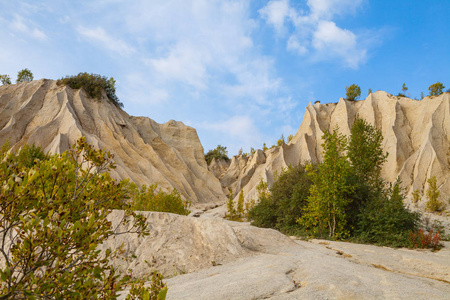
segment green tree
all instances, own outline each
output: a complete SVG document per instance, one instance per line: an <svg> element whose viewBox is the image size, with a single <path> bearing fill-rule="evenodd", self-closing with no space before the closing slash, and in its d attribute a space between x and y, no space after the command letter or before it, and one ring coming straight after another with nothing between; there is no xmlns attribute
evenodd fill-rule
<svg viewBox="0 0 450 300"><path fill-rule="evenodd" d="M429 96L438 96L442 94L445 87L442 83L438 81L438 82L435 83L429 86Z"/></svg>
<svg viewBox="0 0 450 300"><path fill-rule="evenodd" d="M18 72L16 83L27 82L29 82L33 80L33 75L31 71L29 69L25 68Z"/></svg>
<svg viewBox="0 0 450 300"><path fill-rule="evenodd" d="M413 191L412 196L412 201L417 207L417 203L419 202L421 196L420 194L420 190L417 189Z"/></svg>
<svg viewBox="0 0 450 300"><path fill-rule="evenodd" d="M268 150L268 148L266 144L267 143L263 143L263 151L264 151Z"/></svg>
<svg viewBox="0 0 450 300"><path fill-rule="evenodd" d="M355 84L353 84L348 87L346 87L346 96L348 100L355 101L359 98L361 94L361 90L359 86Z"/></svg>
<svg viewBox="0 0 450 300"><path fill-rule="evenodd" d="M372 89L370 87L368 90L368 94L369 96L372 92Z"/></svg>
<svg viewBox="0 0 450 300"><path fill-rule="evenodd" d="M402 91L404 95L408 89L408 88L405 83L403 83L402 87Z"/></svg>
<svg viewBox="0 0 450 300"><path fill-rule="evenodd" d="M347 155L351 163L356 176L362 181L374 188L380 188L382 184L381 181L381 172L382 166L386 160L388 155L383 153L382 145L383 137L381 131L377 130L374 126L368 123L363 119L357 118L352 125L350 139L347 149L348 151Z"/></svg>
<svg viewBox="0 0 450 300"><path fill-rule="evenodd" d="M284 135L282 134L280 138L277 142L277 146L283 146L281 145L285 144Z"/></svg>
<svg viewBox="0 0 450 300"><path fill-rule="evenodd" d="M427 200L426 207L428 211L433 212L441 211L443 209L443 205L445 205L440 201L439 200L440 192L437 188L437 180L435 176L431 177L427 181L429 185L428 189L426 193Z"/></svg>
<svg viewBox="0 0 450 300"><path fill-rule="evenodd" d="M11 80L10 76L5 74L6 75L0 75L0 81L2 84L3 85L9 85L11 84Z"/></svg>
<svg viewBox="0 0 450 300"><path fill-rule="evenodd" d="M313 184L310 189L310 194L307 200L308 202L303 215L299 221L304 227L313 229L313 234L317 234L321 237L327 229L329 237L338 238L344 237L349 233L346 229L347 218L345 210L351 199L348 195L353 192L354 187L348 184L348 177L352 168L344 153L347 146L347 138L339 133L337 128L331 133L326 131L323 136L324 143L322 145L324 150L323 161L315 171L309 167L310 174Z"/></svg>
<svg viewBox="0 0 450 300"><path fill-rule="evenodd" d="M227 203L227 212L225 216L225 218L232 220L234 220L236 216L236 210L234 204L233 197L233 195L234 197L232 188L229 188L229 193Z"/></svg>
<svg viewBox="0 0 450 300"><path fill-rule="evenodd" d="M226 149L227 147L219 145L215 148L216 149L210 150L205 154L205 158L207 162L208 166L210 164L213 159L220 160L218 159L223 159L228 162L230 160L228 156L228 152Z"/></svg>
<svg viewBox="0 0 450 300"><path fill-rule="evenodd" d="M131 211L128 199L129 193L127 181L115 182L107 171L114 167L112 154L103 150L95 150L82 137L72 148L60 155L55 154L50 156L37 152L34 147L23 148L19 154L12 152L8 153L2 148L0 162L0 208L0 255L4 264L0 268L0 298L15 299L115 299L130 279L127 275L121 279L109 261L119 252L108 250L103 253L97 250L98 246L111 236L121 233L115 232L107 216L113 207L126 210L122 223L129 227L128 232L134 232L140 235L148 234L147 223L143 216ZM34 157L34 161L30 164L30 159L22 159L27 156Z"/></svg>
<svg viewBox="0 0 450 300"><path fill-rule="evenodd" d="M236 210L237 214L240 219L244 216L244 194L242 189L241 189L238 200L237 204L237 208Z"/></svg>

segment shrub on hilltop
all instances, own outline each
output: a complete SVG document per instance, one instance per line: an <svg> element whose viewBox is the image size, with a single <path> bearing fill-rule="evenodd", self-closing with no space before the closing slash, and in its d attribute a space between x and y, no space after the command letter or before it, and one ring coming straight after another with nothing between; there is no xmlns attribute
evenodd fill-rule
<svg viewBox="0 0 450 300"><path fill-rule="evenodd" d="M84 72L74 76L67 76L58 80L57 83L59 85L66 85L74 89L78 89L83 88L90 97L94 99L100 99L102 95L102 91L105 91L108 99L117 107L123 107L123 103L119 100L116 94L115 85L116 82L113 77L109 78L96 74L91 74Z"/></svg>
<svg viewBox="0 0 450 300"><path fill-rule="evenodd" d="M228 156L228 152L226 149L227 147L219 145L215 148L216 149L210 150L205 154L205 158L207 162L208 166L210 164L213 159L220 160L218 159L223 159L228 162L230 160Z"/></svg>

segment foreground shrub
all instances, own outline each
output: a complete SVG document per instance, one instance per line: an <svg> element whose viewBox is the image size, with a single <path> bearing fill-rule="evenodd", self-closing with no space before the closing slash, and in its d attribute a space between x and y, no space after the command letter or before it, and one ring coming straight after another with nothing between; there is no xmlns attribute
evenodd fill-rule
<svg viewBox="0 0 450 300"><path fill-rule="evenodd" d="M100 99L103 91L105 91L108 99L117 107L123 107L123 103L119 100L116 94L115 85L116 81L112 77L108 79L107 77L96 74L91 74L84 72L74 76L67 76L58 80L57 83L59 85L66 85L74 89L78 89L83 88L90 97L94 99Z"/></svg>
<svg viewBox="0 0 450 300"><path fill-rule="evenodd" d="M423 228L418 231L411 231L409 235L409 241L410 245L408 245L412 248L430 248L434 250L439 250L442 246L440 243L441 237L439 231L434 232L433 229L428 232L425 232Z"/></svg>
<svg viewBox="0 0 450 300"><path fill-rule="evenodd" d="M127 277L121 277L110 264L110 260L119 252L108 250L104 254L97 250L98 246L111 236L118 234L107 219L112 207L118 207L126 211L122 224L129 224L127 232L142 235L148 234L145 218L133 212L129 204L129 191L127 182L115 182L110 176L108 171L114 167L111 154L102 150L94 150L82 137L71 149L60 155L46 156L41 150L31 147L23 149L27 154L12 152L8 154L2 146L0 153L0 236L0 256L3 264L0 270L0 298L5 299L116 299L118 294L131 279ZM30 157L36 158L30 163Z"/></svg>
<svg viewBox="0 0 450 300"><path fill-rule="evenodd" d="M398 183L389 189L387 193L382 196L367 203L361 213L355 231L355 236L356 240L368 243L397 247L405 247L409 246L409 233L416 230L418 226L420 218L420 214L409 210L405 206L403 201L404 197L401 191Z"/></svg>
<svg viewBox="0 0 450 300"><path fill-rule="evenodd" d="M158 185L155 183L148 187L144 185L142 187L137 193L135 192L130 201L132 211L133 210L144 211L148 211L165 212L174 213L182 215L187 215L191 212L188 208L190 204L189 200L183 200L180 194L175 188L169 195L158 189Z"/></svg>

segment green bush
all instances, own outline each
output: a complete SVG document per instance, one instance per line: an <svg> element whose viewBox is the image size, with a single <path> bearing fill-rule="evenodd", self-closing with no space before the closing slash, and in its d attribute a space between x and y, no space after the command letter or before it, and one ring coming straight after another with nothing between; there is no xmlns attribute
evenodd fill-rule
<svg viewBox="0 0 450 300"><path fill-rule="evenodd" d="M384 195L370 201L366 203L359 217L358 223L355 232L355 238L360 241L373 244L397 247L406 247L410 245L409 235L411 231L416 231L418 227L420 219L420 214L416 212L412 212L406 208L403 202L404 198L398 182L392 187L390 187Z"/></svg>
<svg viewBox="0 0 450 300"><path fill-rule="evenodd" d="M267 183L261 182L258 187L259 201L249 212L249 218L254 226L275 228L285 233L293 233L300 229L297 221L303 208L306 204L306 200L309 194L309 190L312 182L308 176L304 165L299 165L295 167L290 166L282 171L268 192Z"/></svg>
<svg viewBox="0 0 450 300"><path fill-rule="evenodd" d="M190 204L189 200L183 200L180 194L179 194L175 188L169 195L160 190L158 192L158 187L156 183L148 186L143 185L139 191L132 196L130 202L132 210L143 211L148 211L165 212L174 213L182 215L187 215L191 212L188 208Z"/></svg>
<svg viewBox="0 0 450 300"><path fill-rule="evenodd" d="M205 158L207 162L208 166L210 164L213 159L220 160L218 159L223 159L228 162L230 160L228 156L228 153L225 146L218 145L215 149L211 150L210 150L205 154Z"/></svg>
<svg viewBox="0 0 450 300"><path fill-rule="evenodd" d="M123 107L123 103L119 100L116 94L115 85L116 81L112 77L108 79L107 77L96 74L91 74L84 72L74 76L67 76L58 80L57 83L59 85L66 85L74 89L78 89L83 88L86 93L93 99L101 99L102 92L105 91L108 99L117 107Z"/></svg>
<svg viewBox="0 0 450 300"><path fill-rule="evenodd" d="M128 231L144 235L148 234L146 219L131 210L128 197L130 193L127 182L117 182L112 179L108 171L114 167L111 154L102 150L95 150L82 137L71 149L60 155L47 156L40 150L34 147L24 147L20 153L8 152L2 147L0 153L0 234L0 256L4 263L0 268L0 299L116 299L119 293L131 279L126 276L122 278L110 264L110 260L120 252L108 250L103 254L96 249L99 245L116 233L107 217L113 207L126 210L122 223L129 224Z"/></svg>

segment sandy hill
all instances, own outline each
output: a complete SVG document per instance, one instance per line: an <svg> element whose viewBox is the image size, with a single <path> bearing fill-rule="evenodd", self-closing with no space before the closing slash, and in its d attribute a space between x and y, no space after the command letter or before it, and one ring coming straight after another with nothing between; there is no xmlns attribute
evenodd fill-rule
<svg viewBox="0 0 450 300"><path fill-rule="evenodd" d="M65 86L58 86L55 81L42 79L28 83L0 86L0 145L7 140L16 150L26 143L41 146L46 150L56 154L67 150L73 142L81 136L86 136L88 142L99 148L105 148L114 154L117 167L112 173L117 179L129 178L140 185L156 183L167 192L175 188L194 203L203 202L222 202L224 198L219 181L208 171L201 144L195 129L173 120L161 125L146 117L133 117L110 103L104 94L101 100L90 99L82 89L74 90Z"/></svg>
<svg viewBox="0 0 450 300"><path fill-rule="evenodd" d="M246 199L256 198L256 186L260 179L272 184L274 180L274 175L290 164L297 164L304 161L317 162L321 160L322 145L322 136L325 130L332 130L338 126L341 133L349 136L351 126L358 115L381 130L384 138L383 145L384 151L389 153L387 160L383 167L382 173L384 178L391 182L395 181L398 176L402 181L409 197L412 191L418 189L422 196L419 206L424 209L426 199L425 192L428 187L427 179L436 176L442 200L446 202L450 192L450 93L445 93L437 97L427 97L420 101L394 96L382 91L378 91L369 95L365 100L353 102L341 98L338 103L319 104L309 104L306 108L303 120L298 131L289 143L279 147L275 147L264 152L260 150L250 157L237 156L233 157L229 168L219 176L222 186L232 187L236 196L242 188Z"/></svg>

